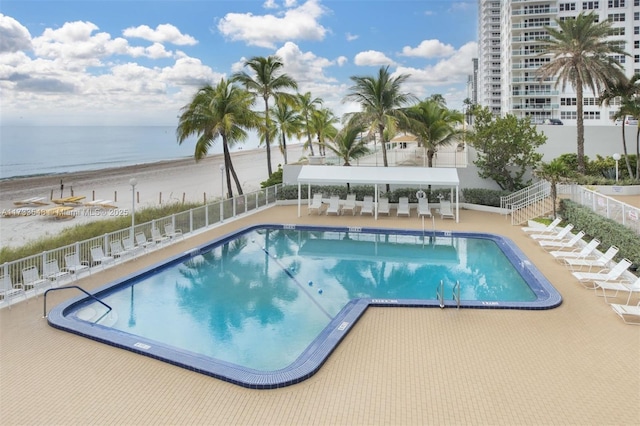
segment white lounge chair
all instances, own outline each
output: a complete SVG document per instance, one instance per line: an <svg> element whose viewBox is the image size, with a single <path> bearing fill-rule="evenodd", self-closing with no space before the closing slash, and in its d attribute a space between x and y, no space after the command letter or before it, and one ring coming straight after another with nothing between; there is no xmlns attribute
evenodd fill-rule
<svg viewBox="0 0 640 426"><path fill-rule="evenodd" d="M619 250L616 246L611 246L605 253L598 257L594 259L564 259L563 261L565 265L569 267L573 270L580 269L584 267L588 267L590 271L594 267L606 267L613 259Z"/></svg>
<svg viewBox="0 0 640 426"><path fill-rule="evenodd" d="M581 241L585 234L584 230L576 234L569 240L538 240L539 245L546 250L553 249L553 248L564 249L574 248L577 245L578 241Z"/></svg>
<svg viewBox="0 0 640 426"><path fill-rule="evenodd" d="M612 309L617 313L626 324L636 325L640 325L640 302L636 305L631 305L611 304ZM638 321L628 321L627 318L633 318Z"/></svg>
<svg viewBox="0 0 640 426"><path fill-rule="evenodd" d="M338 196L331 196L329 201L329 205L327 208L326 213L327 215L332 214L338 215L341 213L340 206L340 200Z"/></svg>
<svg viewBox="0 0 640 426"><path fill-rule="evenodd" d="M151 229L152 241L157 244L161 244L167 242L170 238L162 234L158 228L153 228Z"/></svg>
<svg viewBox="0 0 640 426"><path fill-rule="evenodd" d="M121 242L124 249L126 251L134 256L136 256L139 254L144 251L144 246L136 246L133 238L128 236L129 237L124 237Z"/></svg>
<svg viewBox="0 0 640 426"><path fill-rule="evenodd" d="M553 251L549 252L556 260L561 261L565 259L586 259L592 257L595 250L600 243L600 241L596 239L592 239L589 243L579 250L577 248L573 250L569 251Z"/></svg>
<svg viewBox="0 0 640 426"><path fill-rule="evenodd" d="M572 272L572 275L587 288L595 288L595 281L601 281L606 282L617 281L624 272L631 266L632 262L627 259L623 259L610 269L606 268L596 273L588 272ZM592 286L587 286L587 283L592 283Z"/></svg>
<svg viewBox="0 0 640 426"><path fill-rule="evenodd" d="M558 232L554 234L543 233L541 234L533 234L529 235L532 239L537 240L559 240L566 239L567 235L570 233L574 226L573 224L568 224Z"/></svg>
<svg viewBox="0 0 640 426"><path fill-rule="evenodd" d="M418 200L418 204L417 211L418 217L430 217L432 216L430 207L429 206L428 199L426 198L419 198Z"/></svg>
<svg viewBox="0 0 640 426"><path fill-rule="evenodd" d="M43 288L49 287L51 285L51 281L41 276L37 267L36 266L32 266L22 270L22 287L25 291L29 289L33 289L37 291L38 289Z"/></svg>
<svg viewBox="0 0 640 426"><path fill-rule="evenodd" d="M405 216L409 217L410 215L410 209L408 197L400 197L396 213L397 216Z"/></svg>
<svg viewBox="0 0 640 426"><path fill-rule="evenodd" d="M545 227L541 225L540 227L523 227L522 229L523 231L528 233L532 232L538 234L542 234L547 233L552 234L556 232L555 228L559 225L562 219L560 218L555 218L549 225Z"/></svg>
<svg viewBox="0 0 640 426"><path fill-rule="evenodd" d="M71 272L76 279L83 272L87 272L91 273L91 269L89 263L81 261L77 252L70 253L65 256L65 261L66 269Z"/></svg>
<svg viewBox="0 0 640 426"><path fill-rule="evenodd" d="M111 256L115 258L116 259L121 259L126 256L132 256L133 254L124 249L121 240L111 240L110 243L110 247L111 251L110 252Z"/></svg>
<svg viewBox="0 0 640 426"><path fill-rule="evenodd" d="M136 244L140 247L142 247L146 250L154 246L156 241L152 240L148 240L146 236L143 232L139 232L135 234L135 240Z"/></svg>
<svg viewBox="0 0 640 426"><path fill-rule="evenodd" d="M20 284L16 286L13 285L10 275L4 275L0 277L0 299L7 301L10 304L11 299L21 295L26 297L24 290Z"/></svg>
<svg viewBox="0 0 640 426"><path fill-rule="evenodd" d="M384 214L389 215L390 213L389 201L388 198L379 198L378 202L377 211L378 214Z"/></svg>
<svg viewBox="0 0 640 426"><path fill-rule="evenodd" d="M356 212L356 194L348 194L344 203L341 210L341 214L345 214L347 212L351 212L354 216Z"/></svg>
<svg viewBox="0 0 640 426"><path fill-rule="evenodd" d="M165 236L171 238L171 239L181 237L179 238L184 238L183 234L181 229L176 229L173 224L174 223L166 223L164 226L165 232Z"/></svg>
<svg viewBox="0 0 640 426"><path fill-rule="evenodd" d="M451 202L449 201L441 200L440 203L440 214L442 219L448 218L453 219L455 219L455 216L453 212Z"/></svg>
<svg viewBox="0 0 640 426"><path fill-rule="evenodd" d="M315 211L319 216L322 212L323 208L324 207L322 199L322 194L320 193L315 193L311 202L308 206L308 214L310 214Z"/></svg>
<svg viewBox="0 0 640 426"><path fill-rule="evenodd" d="M103 250L103 246L98 245L98 246L91 247L90 251L93 262L98 264L104 268L105 264L113 263L115 259L111 256L106 256Z"/></svg>
<svg viewBox="0 0 640 426"><path fill-rule="evenodd" d="M44 197L32 197L26 199L15 201L14 204L15 205L19 207L35 207L39 206L48 205L48 203L46 202Z"/></svg>
<svg viewBox="0 0 640 426"><path fill-rule="evenodd" d="M360 210L360 215L367 214L373 215L374 213L374 209L373 196L364 196L362 206Z"/></svg>
<svg viewBox="0 0 640 426"><path fill-rule="evenodd" d="M607 299L607 291L614 291L615 293L611 297L616 297L620 291L629 293L626 303L628 305L631 299L632 293L640 293L640 277L633 282L611 282L595 281L595 286L594 290L598 293L598 289L602 289L603 295L605 302L609 303Z"/></svg>
<svg viewBox="0 0 640 426"><path fill-rule="evenodd" d="M53 259L46 262L43 266L43 277L53 282L57 283L63 279L71 277L71 272L66 269L60 269L58 263L57 259Z"/></svg>

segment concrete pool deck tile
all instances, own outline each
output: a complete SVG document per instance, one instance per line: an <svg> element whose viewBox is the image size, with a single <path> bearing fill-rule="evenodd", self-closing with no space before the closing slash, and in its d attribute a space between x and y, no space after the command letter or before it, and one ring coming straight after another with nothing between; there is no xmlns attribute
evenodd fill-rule
<svg viewBox="0 0 640 426"><path fill-rule="evenodd" d="M43 298L20 301L0 310L0 423L4 425L69 424L513 424L601 424L633 425L640 417L640 327L626 326L603 300L576 283L572 275L501 215L463 210L460 223L436 219L436 229L496 233L512 239L563 295L563 304L557 308L545 311L412 308L369 308L315 375L300 383L280 389L251 390L143 356L54 329L42 318ZM215 229L77 281L85 289L92 289L158 261L252 223L304 223L318 225L372 226L422 229L422 222L416 218L383 218L307 216L297 217L297 206L280 206L228 223ZM73 290L51 292L47 298L48 307L79 294Z"/></svg>

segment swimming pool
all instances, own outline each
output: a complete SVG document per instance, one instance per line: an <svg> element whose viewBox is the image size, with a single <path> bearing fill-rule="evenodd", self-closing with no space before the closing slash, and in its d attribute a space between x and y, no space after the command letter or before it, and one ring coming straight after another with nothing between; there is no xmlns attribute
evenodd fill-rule
<svg viewBox="0 0 640 426"><path fill-rule="evenodd" d="M548 309L561 304L560 295L509 239L489 234L387 230L371 228L331 228L285 225L259 225L249 227L183 253L97 290L94 294L114 309L110 312L87 297L79 297L54 308L47 318L52 326L244 386L255 388L282 387L306 379L317 371L337 345L369 306L458 306L452 296L459 290L462 308ZM445 294L444 300L438 300L436 294Z"/></svg>

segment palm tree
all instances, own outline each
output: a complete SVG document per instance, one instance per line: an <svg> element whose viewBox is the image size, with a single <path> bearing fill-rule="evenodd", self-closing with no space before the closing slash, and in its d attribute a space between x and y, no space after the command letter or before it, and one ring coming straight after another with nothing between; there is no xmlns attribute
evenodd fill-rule
<svg viewBox="0 0 640 426"><path fill-rule="evenodd" d="M336 135L338 131L334 125L340 121L329 108L325 108L314 111L311 120L311 129L316 134L319 153L321 155L326 155L325 144L326 139L332 139Z"/></svg>
<svg viewBox="0 0 640 426"><path fill-rule="evenodd" d="M551 190L551 194L553 206L553 217L556 218L557 192L557 184L567 180L570 176L571 172L560 158L556 158L549 163L541 163L539 168L535 172L537 176L550 182Z"/></svg>
<svg viewBox="0 0 640 426"><path fill-rule="evenodd" d="M401 86L411 75L403 74L392 78L388 66L380 68L377 76L355 76L349 77L354 83L342 102L351 101L360 104L362 111L350 115L352 119L359 123L364 123L372 129L377 130L382 146L384 167L388 167L387 153L384 137L384 131L386 127L392 127L397 124L398 120L403 118L403 114L400 108L414 101L415 97L408 93L401 92Z"/></svg>
<svg viewBox="0 0 640 426"><path fill-rule="evenodd" d="M245 71L234 73L232 77L232 81L242 84L248 90L256 96L262 97L264 101L264 110L265 128L270 129L269 98L279 96L287 96L282 90L290 88L296 90L297 86L296 81L286 74L282 73L282 69L284 65L281 59L277 56L270 56L268 57L254 57L244 62L244 66L249 68L253 71L253 75L249 75ZM266 145L268 174L270 178L272 174L271 155L270 147L271 141L269 132L267 132L265 141Z"/></svg>
<svg viewBox="0 0 640 426"><path fill-rule="evenodd" d="M574 19L555 20L559 28L557 29L550 27L545 28L550 37L544 44L542 55L552 55L551 61L540 67L538 71L540 78L557 77L556 88L561 82L563 91L569 83L576 91L577 113L577 144L578 172L585 173L584 147L583 87L589 87L596 96L602 88L607 88L611 84L625 79L622 66L612 55L626 55L623 49L609 39L610 30L612 25L609 19L599 23L595 23L595 15L582 12Z"/></svg>
<svg viewBox="0 0 640 426"><path fill-rule="evenodd" d="M427 150L427 167L433 167L433 158L439 147L450 145L458 140L458 138L464 131L457 126L463 122L464 118L462 114L456 111L452 111L443 106L436 100L430 98L422 102L405 110L407 120L401 123L401 126L415 135L419 141Z"/></svg>
<svg viewBox="0 0 640 426"><path fill-rule="evenodd" d="M273 111L274 121L275 121L274 125L279 136L280 148L284 158L284 163L288 165L287 152L287 137L299 137L303 129L303 123L300 115L289 103L279 97Z"/></svg>
<svg viewBox="0 0 640 426"><path fill-rule="evenodd" d="M326 144L326 147L333 152L339 157L344 160L344 166L350 166L350 160L359 158L369 153L369 149L365 140L358 136L364 131L364 127L356 125L351 126L347 125L338 132L331 143Z"/></svg>
<svg viewBox="0 0 640 426"><path fill-rule="evenodd" d="M636 75L630 80L625 80L613 84L600 95L599 100L601 104L608 106L611 101L619 98L621 105L619 109L612 118L615 120L621 119L621 126L623 151L628 172L630 177L633 178L632 168L628 156L625 127L626 119L628 115L637 117L638 109L635 98L640 92L640 88L637 84L640 75Z"/></svg>
<svg viewBox="0 0 640 426"><path fill-rule="evenodd" d="M307 141L304 148L310 148L310 155L314 156L313 144L311 136L312 118L314 111L316 111L316 105L322 106L323 101L319 98L312 98L311 92L306 92L303 94L298 94L297 97L298 110L303 122L307 137Z"/></svg>
<svg viewBox="0 0 640 426"><path fill-rule="evenodd" d="M239 194L243 194L241 186L232 162L229 147L247 139L247 130L257 127L257 116L251 109L255 98L247 91L232 84L223 78L216 86L206 85L199 89L189 104L183 107L176 132L178 144L182 144L190 136L197 135L194 157L198 161L205 157L218 136L222 139L228 194L233 198L233 192L231 184L231 176L233 178Z"/></svg>

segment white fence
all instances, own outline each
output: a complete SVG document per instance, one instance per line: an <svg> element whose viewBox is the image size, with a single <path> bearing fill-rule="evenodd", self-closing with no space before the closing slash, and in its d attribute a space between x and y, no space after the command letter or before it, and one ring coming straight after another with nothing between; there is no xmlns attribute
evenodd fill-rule
<svg viewBox="0 0 640 426"><path fill-rule="evenodd" d="M410 165L426 167L428 162L426 150L422 148L407 148L395 147L387 150L387 158L389 166L406 166ZM456 145L441 148L434 156L433 161L433 167L468 167L468 150L466 146L462 144L459 149ZM381 166L384 164L382 151L377 146L375 151L363 157L351 161L352 166ZM335 156L327 156L324 162L325 164L336 165L343 165L343 160Z"/></svg>
<svg viewBox="0 0 640 426"><path fill-rule="evenodd" d="M93 271L114 265L177 241L187 235L199 232L228 220L276 203L278 192L283 185L277 185L268 188L210 204L124 229L10 262L6 262L0 266L0 307L9 306L15 298L36 296L48 288L67 284L75 280L84 273L89 274ZM105 256L102 260L97 258L97 250ZM72 259L77 265L69 264ZM74 265L78 271L73 273Z"/></svg>
<svg viewBox="0 0 640 426"><path fill-rule="evenodd" d="M567 185L560 187L558 193L568 195L569 199L584 206L601 215L617 222L633 230L636 234L640 234L640 209L610 197L577 185Z"/></svg>

